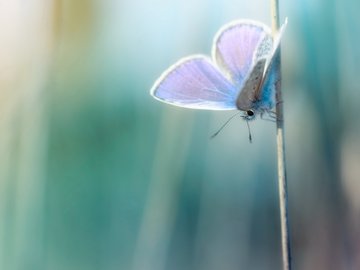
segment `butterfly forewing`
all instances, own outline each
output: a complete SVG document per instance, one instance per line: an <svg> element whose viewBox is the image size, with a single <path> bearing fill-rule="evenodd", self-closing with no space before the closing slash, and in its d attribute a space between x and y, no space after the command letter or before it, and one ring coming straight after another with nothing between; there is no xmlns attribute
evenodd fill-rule
<svg viewBox="0 0 360 270"><path fill-rule="evenodd" d="M255 65L256 59L263 57L269 43L264 41L272 41L270 29L266 25L250 20L239 20L224 26L218 33L215 38L213 46L213 58L216 63L228 76L239 90L244 83L244 80L249 77L249 74ZM271 42L269 46L273 46Z"/></svg>
<svg viewBox="0 0 360 270"><path fill-rule="evenodd" d="M236 104L238 109L245 111L252 109L254 109L254 104L256 101L256 93L261 84L261 82L263 78L264 68L265 68L266 58L260 58L256 63L249 75L246 79L237 99L237 100Z"/></svg>
<svg viewBox="0 0 360 270"><path fill-rule="evenodd" d="M236 89L217 69L208 58L201 56L193 56L181 60L164 72L152 88L151 93L154 97L164 102L174 105L182 107L198 109L221 110L227 110L236 109Z"/></svg>

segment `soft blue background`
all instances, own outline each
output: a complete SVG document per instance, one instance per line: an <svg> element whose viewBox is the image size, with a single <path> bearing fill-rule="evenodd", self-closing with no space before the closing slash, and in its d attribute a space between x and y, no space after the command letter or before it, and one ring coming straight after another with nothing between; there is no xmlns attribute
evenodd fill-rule
<svg viewBox="0 0 360 270"><path fill-rule="evenodd" d="M265 121L252 122L253 143L249 144L245 122L235 118L216 139L210 141L210 137L233 113L186 110L159 103L151 98L148 91L162 71L181 57L196 53L210 53L213 36L223 24L237 18L250 18L270 24L270 0L242 1L189 0L181 1L52 0L0 1L0 154L0 270L51 269L192 270L281 269L280 235L276 169L275 125ZM282 44L283 93L284 97L292 246L295 269L360 269L360 124L359 120L360 90L358 75L360 28L358 13L360 1L308 0L304 1L280 1L281 20L288 16L289 22Z"/></svg>

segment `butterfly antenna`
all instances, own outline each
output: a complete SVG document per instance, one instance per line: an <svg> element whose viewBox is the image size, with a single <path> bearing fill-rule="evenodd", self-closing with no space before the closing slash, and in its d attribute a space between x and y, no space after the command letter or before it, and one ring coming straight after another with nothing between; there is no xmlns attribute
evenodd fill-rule
<svg viewBox="0 0 360 270"><path fill-rule="evenodd" d="M249 122L246 118L247 127L248 127L249 138L249 142L252 143L252 137L250 127Z"/></svg>
<svg viewBox="0 0 360 270"><path fill-rule="evenodd" d="M218 135L221 131L233 118L239 114L240 113L237 113L233 115L219 128L219 130L214 133L210 138L212 139Z"/></svg>

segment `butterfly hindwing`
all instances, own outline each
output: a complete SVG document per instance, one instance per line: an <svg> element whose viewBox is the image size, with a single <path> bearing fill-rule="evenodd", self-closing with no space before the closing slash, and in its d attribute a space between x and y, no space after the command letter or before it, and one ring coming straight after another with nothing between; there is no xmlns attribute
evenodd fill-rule
<svg viewBox="0 0 360 270"><path fill-rule="evenodd" d="M229 110L236 109L236 88L221 73L211 62L211 60L204 56L192 56L181 60L164 72L162 76L156 81L150 93L156 98L164 102L174 105L182 107L198 109L221 110Z"/></svg>
<svg viewBox="0 0 360 270"><path fill-rule="evenodd" d="M274 105L275 95L275 86L276 82L280 79L277 54L279 54L279 47L282 36L286 28L287 22L287 18L284 23L281 27L278 33L275 37L274 46L270 55L267 61L265 68L264 77L261 84L256 93L256 98L258 102L257 106L263 109L267 110L271 109Z"/></svg>

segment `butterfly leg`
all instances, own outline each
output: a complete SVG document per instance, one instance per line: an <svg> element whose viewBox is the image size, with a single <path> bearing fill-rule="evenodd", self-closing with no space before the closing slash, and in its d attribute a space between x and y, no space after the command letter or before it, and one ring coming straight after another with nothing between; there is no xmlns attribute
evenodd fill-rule
<svg viewBox="0 0 360 270"><path fill-rule="evenodd" d="M267 112L269 116L269 117L274 118L275 118L275 120L277 115L275 111L269 111L271 110L267 111Z"/></svg>
<svg viewBox="0 0 360 270"><path fill-rule="evenodd" d="M268 111L269 117L270 117L276 121L278 120L282 120L280 119L278 119L277 114L276 112L272 111Z"/></svg>
<svg viewBox="0 0 360 270"><path fill-rule="evenodd" d="M284 120L282 119L278 119L277 114L275 111L269 111L271 110L267 111L268 114L270 118L274 120L276 123L277 120L282 121Z"/></svg>
<svg viewBox="0 0 360 270"><path fill-rule="evenodd" d="M268 114L269 118L267 118L263 117L265 116L264 112L261 112L260 114L260 118L263 120L272 122L276 122L276 115L275 117L270 115L268 112Z"/></svg>

